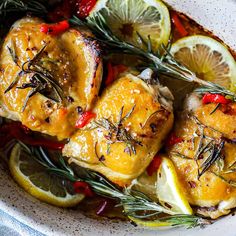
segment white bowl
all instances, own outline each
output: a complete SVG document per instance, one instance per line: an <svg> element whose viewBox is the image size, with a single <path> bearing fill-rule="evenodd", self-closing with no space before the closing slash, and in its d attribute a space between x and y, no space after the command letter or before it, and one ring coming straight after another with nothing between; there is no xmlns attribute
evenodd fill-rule
<svg viewBox="0 0 236 236"><path fill-rule="evenodd" d="M129 236L133 235L138 236L158 235L163 236L180 236L184 235L191 236L218 236L223 235L232 236L236 236L236 217L230 216L224 217L213 224L202 229L200 228L189 229L177 228L169 230L156 231L135 227L128 223L111 221L102 219L98 221L93 219L87 218L77 211L60 209L40 202L27 194L15 184L13 180L9 177L9 173L4 168L0 166L0 209L6 212L10 215L14 217L19 221L46 235L70 235L102 236L109 235L118 236L125 235ZM165 1L179 11L185 13L198 22L203 26L213 32L232 48L236 50L236 0L167 0Z"/></svg>

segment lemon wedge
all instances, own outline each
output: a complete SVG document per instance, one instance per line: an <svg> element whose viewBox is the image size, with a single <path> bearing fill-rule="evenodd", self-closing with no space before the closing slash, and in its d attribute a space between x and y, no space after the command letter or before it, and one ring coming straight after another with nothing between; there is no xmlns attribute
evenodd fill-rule
<svg viewBox="0 0 236 236"><path fill-rule="evenodd" d="M135 180L132 183L131 188L139 191L145 194L154 201L158 201L165 207L169 209L173 214L185 214L189 215L193 214L192 208L190 206L181 188L181 185L178 179L177 172L176 174L175 168L171 160L167 158L162 156L162 161L160 166L157 172L150 176L145 172Z"/></svg>
<svg viewBox="0 0 236 236"><path fill-rule="evenodd" d="M171 27L169 12L166 6L159 0L98 0L89 17L90 17L99 12L104 17L107 22L109 27L114 34L121 39L134 45L140 47L144 46L142 41L139 36L140 35L147 43L149 36L152 43L152 48L155 52L161 44L167 44L170 35Z"/></svg>
<svg viewBox="0 0 236 236"><path fill-rule="evenodd" d="M198 77L205 80L210 81L225 87L232 90L232 91L236 91L236 63L233 57L225 46L217 41L209 37L205 36L197 35L186 37L179 40L173 44L170 52L174 57L177 61L184 65L189 69L197 74Z"/></svg>
<svg viewBox="0 0 236 236"><path fill-rule="evenodd" d="M167 221L157 220L144 220L130 216L128 218L132 221L136 223L138 225L144 227L151 228L168 227L172 226L172 223Z"/></svg>
<svg viewBox="0 0 236 236"><path fill-rule="evenodd" d="M179 182L175 168L171 160L165 157L162 157L162 162L157 172L150 176L144 173L137 179L132 183L132 188L146 194L150 198L157 201L170 210L173 214L170 216L164 216L153 220L143 219L138 218L131 216L127 216L130 220L143 227L154 228L176 226L180 225L184 225L188 227L192 227L200 222L198 217L194 216L192 209L189 204L186 198L181 190L181 186Z"/></svg>
<svg viewBox="0 0 236 236"><path fill-rule="evenodd" d="M160 168L158 169L157 176L156 189L157 193L157 197L160 203L162 203L164 207L165 206L169 207L171 211L175 212L177 214L186 214L190 215L193 214L192 208L190 206L181 188L181 186L174 166L171 160L165 157L162 157L162 162Z"/></svg>
<svg viewBox="0 0 236 236"><path fill-rule="evenodd" d="M81 194L75 194L69 193L69 187L67 188L63 183L61 178L51 174L40 164L22 148L20 144L16 144L12 150L10 155L10 159L9 164L10 172L16 182L27 192L33 196L44 202L57 206L62 207L72 207L78 204L85 196Z"/></svg>

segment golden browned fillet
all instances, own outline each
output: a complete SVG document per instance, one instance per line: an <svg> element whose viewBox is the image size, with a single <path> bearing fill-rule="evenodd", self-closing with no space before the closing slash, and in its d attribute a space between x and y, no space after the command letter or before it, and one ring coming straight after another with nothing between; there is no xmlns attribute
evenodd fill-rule
<svg viewBox="0 0 236 236"><path fill-rule="evenodd" d="M160 91L158 86L149 86L139 78L128 73L116 81L106 89L97 103L94 111L97 115L96 119L82 130L77 131L63 150L64 155L70 157L69 161L101 173L114 182L122 186L127 185L144 171L154 156L160 149L166 136L172 127L173 121L173 111L165 108L159 101L165 99L158 96Z"/></svg>
<svg viewBox="0 0 236 236"><path fill-rule="evenodd" d="M1 48L0 57L0 116L20 121L25 125L32 130L55 136L59 139L68 138L74 130L75 121L79 118L75 108L80 107L84 110L90 109L96 99L100 86L102 75L102 62L98 45L95 40L88 40L87 34L84 30L70 29L60 35L55 36L40 32L42 21L36 18L31 18L27 17L20 20L15 23L6 37ZM37 85L34 75L35 70L42 72L53 81L47 85L46 92L38 93L29 98L28 102L25 104L30 91L33 91L32 85ZM54 89L53 82L57 84L56 88L62 96L62 102L54 102L50 97L60 101L60 97ZM31 67L29 71L29 61L39 54L40 50L43 50ZM8 91L6 91L14 81L18 82ZM18 87L26 87L28 88L21 89ZM27 87L30 83L31 87Z"/></svg>
<svg viewBox="0 0 236 236"><path fill-rule="evenodd" d="M182 138L183 142L178 143L168 150L169 155L176 167L181 182L184 188L185 193L190 203L198 207L198 213L215 218L229 213L231 208L236 207L236 175L235 171L236 157L236 146L235 142L236 134L236 103L232 103L227 105L222 105L215 111L216 104L211 104L203 105L195 98L193 103L190 103L194 109L189 116L186 115L187 111L184 111L182 115L176 123L174 132L177 136ZM207 158L213 160L213 156L215 159L208 169L203 170L207 165Z"/></svg>

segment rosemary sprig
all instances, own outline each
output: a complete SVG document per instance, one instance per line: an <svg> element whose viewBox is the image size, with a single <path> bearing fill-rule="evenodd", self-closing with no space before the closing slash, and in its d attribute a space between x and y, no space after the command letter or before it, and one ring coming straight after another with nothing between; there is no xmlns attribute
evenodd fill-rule
<svg viewBox="0 0 236 236"><path fill-rule="evenodd" d="M126 119L130 117L133 112L135 108L135 106L133 106L131 110L124 116L123 115L124 106L122 106L122 107L119 114L118 121L117 123L112 123L109 119L103 118L94 121L93 124L92 128L97 128L99 127L109 132L108 133L108 134L104 136L107 140L107 146L108 144L107 153L108 155L110 151L110 145L119 142L125 143L126 147L124 151L130 154L131 156L131 153L136 154L136 150L135 146L137 145L142 146L142 142L135 140L132 136L123 125L123 123Z"/></svg>
<svg viewBox="0 0 236 236"><path fill-rule="evenodd" d="M57 165L51 160L47 153L43 148L29 147L24 144L20 143L23 149L32 157L36 160L50 172L68 180L73 182L76 181L82 181L88 183L96 194L106 197L115 199L119 201L121 206L124 208L124 213L130 216L137 218L147 219L151 216L158 215L162 212L171 216L161 217L156 220L168 222L173 226L184 226L188 228L199 226L204 226L210 222L197 216L189 215L181 215L177 214L169 209L164 207L158 203L152 201L143 193L126 188L123 190L114 185L99 174L95 172L85 169L81 170L79 173L75 173L73 169L66 164L62 156L58 156L59 164Z"/></svg>
<svg viewBox="0 0 236 236"><path fill-rule="evenodd" d="M16 88L21 89L31 88L28 93L25 99L22 109L22 111L24 111L29 99L30 98L37 93L39 93L48 98L56 102L62 102L63 100L63 91L62 89L55 81L52 74L50 73L44 68L38 64L38 62L47 46L47 44L45 44L36 54L32 59L30 59L22 64L22 66L18 65L18 58L16 54L14 49L8 48L9 52L10 53L13 60L20 68L21 70L5 91L5 93L9 92L10 90L16 86L21 77L22 76L27 74L32 75L30 79L30 82L26 83L24 83Z"/></svg>
<svg viewBox="0 0 236 236"><path fill-rule="evenodd" d="M177 62L169 52L171 46L170 42L166 48L163 44L162 49L166 52L162 55L160 52L154 53L152 49L150 36L146 44L147 50L142 49L135 46L131 44L121 40L113 34L107 24L106 20L101 13L94 13L93 15L88 17L86 21L82 21L75 16L69 21L73 24L79 26L86 26L91 29L96 36L97 39L109 48L109 52L113 52L114 53L119 52L136 55L149 61L159 72L172 77L178 79L184 80L188 82L193 82L198 84L203 87L197 89L197 93L209 92L214 93L218 93L230 96L232 100L236 101L236 95L223 87L219 85L215 84L211 82L202 80L197 77L196 74L191 71L184 66ZM144 38L140 41L145 42Z"/></svg>
<svg viewBox="0 0 236 236"><path fill-rule="evenodd" d="M213 164L217 162L217 160L218 160L222 157L221 152L224 146L225 142L226 141L221 140L219 144L217 145L212 145L212 148L210 149L210 153L206 160L202 163L201 167L202 169L200 173L199 172L199 177L203 175L212 165Z"/></svg>
<svg viewBox="0 0 236 236"><path fill-rule="evenodd" d="M39 15L46 14L47 12L47 10L45 6L37 0L27 0L29 1L23 0L2 0L0 4L0 17L4 17L5 16L9 13L12 14L15 12L30 12L34 14Z"/></svg>
<svg viewBox="0 0 236 236"><path fill-rule="evenodd" d="M200 178L205 172L209 170L212 165L217 164L217 165L221 164L220 162L221 158L223 161L223 156L222 151L224 147L225 141L222 133L218 131L211 127L204 125L196 116L192 115L191 115L187 117L191 119L197 124L197 128L198 132L195 132L195 134L199 139L196 149L195 148L195 144L193 148L195 149L194 159L199 167L198 161L201 157L205 158L198 170L198 178ZM215 139L206 135L205 133L205 129L208 129L221 135L220 139Z"/></svg>
<svg viewBox="0 0 236 236"><path fill-rule="evenodd" d="M225 178L221 175L217 173L213 172L210 172L213 174L218 177L222 180L229 185L233 187L236 187L236 181L232 180L229 180Z"/></svg>

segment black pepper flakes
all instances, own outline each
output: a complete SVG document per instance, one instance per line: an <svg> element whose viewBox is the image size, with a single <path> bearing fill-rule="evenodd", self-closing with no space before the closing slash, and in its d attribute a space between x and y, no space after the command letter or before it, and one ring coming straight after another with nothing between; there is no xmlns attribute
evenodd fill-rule
<svg viewBox="0 0 236 236"><path fill-rule="evenodd" d="M102 161L100 162L105 161L105 156L104 155L100 155L102 156L99 158L99 161Z"/></svg>
<svg viewBox="0 0 236 236"><path fill-rule="evenodd" d="M155 133L157 130L157 125L153 123L152 124L151 122L150 127L153 133Z"/></svg>
<svg viewBox="0 0 236 236"><path fill-rule="evenodd" d="M66 98L69 103L73 103L74 101L74 100L71 96L67 96Z"/></svg>
<svg viewBox="0 0 236 236"><path fill-rule="evenodd" d="M191 189L192 188L196 188L196 182L192 181L188 181L188 183Z"/></svg>
<svg viewBox="0 0 236 236"><path fill-rule="evenodd" d="M50 123L50 120L48 116L45 120L46 123Z"/></svg>
<svg viewBox="0 0 236 236"><path fill-rule="evenodd" d="M78 105L77 110L78 114L82 114L83 112L83 108L79 106Z"/></svg>

